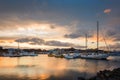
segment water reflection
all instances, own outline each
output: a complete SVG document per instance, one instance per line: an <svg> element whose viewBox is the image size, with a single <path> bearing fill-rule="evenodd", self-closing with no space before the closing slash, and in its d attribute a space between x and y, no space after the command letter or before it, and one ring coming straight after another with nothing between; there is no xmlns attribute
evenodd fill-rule
<svg viewBox="0 0 120 80"><path fill-rule="evenodd" d="M87 78L95 75L98 71L106 69L110 69L110 70L114 68L120 67L120 66L119 62L110 61L98 60L94 60L76 59L69 60L57 58L51 57L47 57L47 55L40 55L36 57L24 57L14 58L0 57L0 80L3 80L3 77L6 80L8 80L12 78L12 80L22 79L23 80L27 80L31 79L38 80L77 80L78 75L79 76L83 76Z"/></svg>

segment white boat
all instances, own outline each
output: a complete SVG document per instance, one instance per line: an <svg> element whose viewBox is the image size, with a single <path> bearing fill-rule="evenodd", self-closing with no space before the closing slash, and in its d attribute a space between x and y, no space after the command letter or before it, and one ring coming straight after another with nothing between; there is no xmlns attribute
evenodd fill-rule
<svg viewBox="0 0 120 80"><path fill-rule="evenodd" d="M80 57L80 53L73 53L69 54L65 54L64 56L66 59L70 59L79 58Z"/></svg>
<svg viewBox="0 0 120 80"><path fill-rule="evenodd" d="M81 54L79 53L75 53L73 54L74 58L80 58L81 56Z"/></svg>
<svg viewBox="0 0 120 80"><path fill-rule="evenodd" d="M18 52L19 56L37 56L39 55L34 53L36 52L30 52L24 51L19 49L20 48L19 44L19 40L18 43Z"/></svg>
<svg viewBox="0 0 120 80"><path fill-rule="evenodd" d="M120 56L120 52L112 52L108 55L111 56Z"/></svg>
<svg viewBox="0 0 120 80"><path fill-rule="evenodd" d="M13 55L8 53L3 53L4 54L1 56L5 57L9 57Z"/></svg>
<svg viewBox="0 0 120 80"><path fill-rule="evenodd" d="M99 54L95 53L90 53L88 54L83 54L82 53L81 58L90 59L103 59L101 60L105 59L104 60L108 57L108 54L102 53L97 53Z"/></svg>
<svg viewBox="0 0 120 80"><path fill-rule="evenodd" d="M6 57L21 57L21 55L19 55L19 53L14 50L16 49L11 49L13 48L7 50L9 51L7 53L3 53L3 56Z"/></svg>
<svg viewBox="0 0 120 80"><path fill-rule="evenodd" d="M107 60L116 61L120 61L120 56L109 56L107 59Z"/></svg>
<svg viewBox="0 0 120 80"><path fill-rule="evenodd" d="M74 56L70 54L66 54L65 53L64 58L69 59L73 59L74 57Z"/></svg>
<svg viewBox="0 0 120 80"><path fill-rule="evenodd" d="M38 56L38 54L33 53L35 52L30 52L22 51L19 53L21 56Z"/></svg>
<svg viewBox="0 0 120 80"><path fill-rule="evenodd" d="M37 56L39 55L34 52L30 52L29 55L30 56Z"/></svg>
<svg viewBox="0 0 120 80"><path fill-rule="evenodd" d="M107 54L102 52L99 52L99 24L97 20L97 53L91 53L85 54L81 54L81 58L90 59L107 59L108 55L109 56L108 52ZM87 35L86 37L86 51L87 49Z"/></svg>
<svg viewBox="0 0 120 80"><path fill-rule="evenodd" d="M30 52L24 51L19 49L19 42L18 44L18 50L16 50L12 48L8 49L8 52L4 53L3 52L3 57L15 57L28 56L37 56L39 55L34 52Z"/></svg>
<svg viewBox="0 0 120 80"><path fill-rule="evenodd" d="M17 54L13 54L8 57L21 57L21 55Z"/></svg>

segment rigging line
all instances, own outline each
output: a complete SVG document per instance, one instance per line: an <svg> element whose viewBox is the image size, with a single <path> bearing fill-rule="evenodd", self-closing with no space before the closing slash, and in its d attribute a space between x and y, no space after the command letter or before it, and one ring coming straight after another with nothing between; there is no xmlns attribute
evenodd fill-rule
<svg viewBox="0 0 120 80"><path fill-rule="evenodd" d="M97 49L99 45L98 41L99 43L99 22L97 20ZM109 47L103 34L102 32L103 39L108 50L109 51L110 51L110 47Z"/></svg>
<svg viewBox="0 0 120 80"><path fill-rule="evenodd" d="M102 32L103 39L105 43L106 47L108 50L109 52L111 50L109 45L108 45L104 35L103 34Z"/></svg>

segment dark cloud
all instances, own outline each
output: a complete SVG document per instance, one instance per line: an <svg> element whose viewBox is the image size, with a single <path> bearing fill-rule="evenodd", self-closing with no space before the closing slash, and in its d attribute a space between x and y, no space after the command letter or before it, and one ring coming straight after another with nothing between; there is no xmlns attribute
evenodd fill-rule
<svg viewBox="0 0 120 80"><path fill-rule="evenodd" d="M108 21L108 25L106 25L110 27L105 27L107 28L103 30L105 30L105 34L109 37L113 39L115 40L113 41L120 41L120 18L114 18Z"/></svg>
<svg viewBox="0 0 120 80"><path fill-rule="evenodd" d="M74 38L72 39L77 38L78 38L82 36L81 34L73 33L69 34L65 34L64 37L67 38Z"/></svg>
<svg viewBox="0 0 120 80"><path fill-rule="evenodd" d="M16 16L20 18L20 19L26 21L23 19L29 19L36 20L53 21L54 23L65 24L69 24L71 21L78 20L91 21L92 18L94 22L95 16L95 14L100 11L102 12L103 8L107 6L102 4L104 3L110 2L113 4L108 6L119 8L115 6L119 6L119 1L117 0L115 4L114 1L109 1L107 0L102 2L102 1L100 2L99 0L93 1L91 4L91 1L78 0L72 1L74 0L68 0L70 1L66 0L67 1L61 0L50 0L52 1L46 0L21 0L23 1L19 0L0 0L0 19L3 16ZM117 11L119 11L118 9Z"/></svg>
<svg viewBox="0 0 120 80"><path fill-rule="evenodd" d="M15 40L15 42L26 43L28 43L34 45L41 45L45 43L46 42L42 39L38 38L23 38Z"/></svg>
<svg viewBox="0 0 120 80"><path fill-rule="evenodd" d="M58 41L52 40L54 41L44 41L43 39L37 38L23 38L15 40L15 42L26 43L33 45L45 45L50 46L54 46L58 47L56 46L61 47L71 47L80 48L84 48L84 46L76 45L71 43Z"/></svg>
<svg viewBox="0 0 120 80"><path fill-rule="evenodd" d="M108 31L105 33L109 36L113 36L116 35L116 32L112 31L108 30L110 31Z"/></svg>
<svg viewBox="0 0 120 80"><path fill-rule="evenodd" d="M21 14L28 13L34 11L35 12L37 8L42 9L44 6L45 8L44 3L46 1L40 0L23 0L25 1L17 0L0 0L0 12L3 13L7 13L5 12L10 13L17 13L18 14L23 13Z"/></svg>
<svg viewBox="0 0 120 80"><path fill-rule="evenodd" d="M18 28L25 28L25 29L27 32L26 27L30 27L29 25L33 24L34 23L40 24L41 23L51 23L49 27L52 29L58 28L53 24L61 25L59 26L63 26L67 29L70 30L68 34L62 35L66 38L73 38L71 39L82 37L84 37L86 33L87 35L88 33L89 37L93 37L92 36L96 30L96 14L101 14L100 17L101 23L99 24L105 23L105 24L109 24L111 25L107 25L104 29L106 29L106 35L107 35L112 38L114 38L114 41L119 41L120 39L120 35L119 37L120 31L120 13L119 6L120 0L115 0L117 1L111 0L103 0L105 1L97 0L88 1L84 0L74 0L76 1L70 0L0 0L0 32L2 32L5 34L9 34L3 31L6 30L7 30L12 33L13 30L17 31ZM73 44L65 44L67 43L62 44L62 42L57 42L53 41L48 43L49 42L40 41L36 39L33 40L29 39L24 39L23 42L28 42L33 45L36 44L40 44L59 45L63 46L61 45L68 46ZM105 10L104 12L106 13L110 13L111 11L111 14L106 16L103 13L103 10ZM78 21L71 25L68 25L73 21ZM112 19L113 17L117 17L117 19ZM106 6L109 6L109 8L106 8ZM92 32L89 32L91 28ZM24 36L27 34L23 33ZM111 21L107 21L109 20L113 20ZM0 37L2 35L1 33ZM65 26L67 25L68 27ZM75 27L75 31L74 29Z"/></svg>
<svg viewBox="0 0 120 80"><path fill-rule="evenodd" d="M25 28L22 26L29 25L34 22L38 23L38 21L31 20L25 19L20 19L19 17L15 16L7 16L9 17L4 16L2 17L0 17L0 30L4 30L2 31L6 30L10 30L9 31L18 29L20 27Z"/></svg>
<svg viewBox="0 0 120 80"><path fill-rule="evenodd" d="M44 21L32 19L27 18L29 19L25 18L23 18L21 19L20 17L16 16L10 16L8 17L4 17L0 18L0 30L1 32L6 31L15 31L19 29L20 28L24 28L27 32L28 27L29 29L31 25L35 24L39 25L44 24L48 24L49 26L48 27L52 29L53 29L57 28L55 27L59 25L56 24L51 22L51 23L47 21ZM35 28L37 27L35 26L34 26ZM39 27L41 27L40 25Z"/></svg>
<svg viewBox="0 0 120 80"><path fill-rule="evenodd" d="M102 49L106 49L112 51L116 50L120 50L120 43L116 43L112 45L108 45L107 47L103 46L99 47Z"/></svg>
<svg viewBox="0 0 120 80"><path fill-rule="evenodd" d="M86 48L84 46L76 45L71 43L65 42L56 41L52 40L54 41L48 41L44 44L50 46L54 46L65 47L69 47L82 48Z"/></svg>
<svg viewBox="0 0 120 80"><path fill-rule="evenodd" d="M111 50L120 50L120 43L117 43L113 45L109 45Z"/></svg>
<svg viewBox="0 0 120 80"><path fill-rule="evenodd" d="M48 41L44 44L46 45L53 46L62 46L66 47L73 46L73 44L65 42L55 41Z"/></svg>
<svg viewBox="0 0 120 80"><path fill-rule="evenodd" d="M55 29L56 28L55 25L50 25L51 30L52 29Z"/></svg>
<svg viewBox="0 0 120 80"><path fill-rule="evenodd" d="M119 8L115 6L119 6L119 1L117 0L116 3L116 4L113 2L115 1L103 1L103 3L98 0L94 1L91 4L91 1L77 0L76 1L70 0L69 1L67 0L66 1L62 0L50 0L52 1L46 0L14 0L0 0L0 22L3 21L5 22L6 26L10 26L21 25L21 24L23 22L27 23L26 22L27 20L42 21L46 21L61 24L68 25L71 21L75 21L76 20L81 21L81 20L85 21L85 24L87 24L86 21L92 22L90 21L95 21L95 13L96 15L97 11L101 11L102 13L103 8L107 6L102 4L105 2L107 2L114 3L114 4L108 6ZM13 18L16 17L21 21L21 23L20 23L18 23L16 21L12 20L14 21L10 20ZM10 19L6 21L5 17L10 17ZM8 24L12 22L13 24L14 22L17 24L14 25L10 24ZM94 26L87 25L87 28L92 27ZM78 25L79 26L78 29L81 26L81 27L85 27L86 25L84 26ZM51 28L54 28L52 25ZM103 5L102 6L102 7L99 6ZM2 25L1 22L0 24ZM117 11L119 11L118 9ZM92 5L93 4L95 5Z"/></svg>
<svg viewBox="0 0 120 80"><path fill-rule="evenodd" d="M73 39L81 37L85 37L85 34L81 33L79 33L75 32L77 33L65 34L64 36L65 38L69 38ZM92 37L92 34L87 34L88 39L89 38Z"/></svg>
<svg viewBox="0 0 120 80"><path fill-rule="evenodd" d="M120 40L120 35L117 35L114 40L114 41L119 42Z"/></svg>
<svg viewBox="0 0 120 80"><path fill-rule="evenodd" d="M69 24L68 29L70 29L70 33L69 34L65 34L64 36L65 38L69 38L73 39L81 37L85 37L85 33L86 35L87 33L88 37L92 37L94 33L96 30L96 26L95 22L93 23L81 21L75 21L77 22L73 22L70 26Z"/></svg>
<svg viewBox="0 0 120 80"><path fill-rule="evenodd" d="M42 43L44 43L44 40L42 39L37 38L33 38L32 37L31 42Z"/></svg>
<svg viewBox="0 0 120 80"><path fill-rule="evenodd" d="M23 43L31 41L29 38L23 38L15 40L15 42L18 42Z"/></svg>
<svg viewBox="0 0 120 80"><path fill-rule="evenodd" d="M106 36L107 34L108 38L112 38L114 42L115 41L120 41L120 32L119 31L120 29L116 27L114 29L106 31Z"/></svg>

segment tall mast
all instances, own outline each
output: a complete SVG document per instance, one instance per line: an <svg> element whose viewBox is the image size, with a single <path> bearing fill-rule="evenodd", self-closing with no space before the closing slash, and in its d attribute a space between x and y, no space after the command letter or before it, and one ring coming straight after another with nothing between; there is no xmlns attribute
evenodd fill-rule
<svg viewBox="0 0 120 80"><path fill-rule="evenodd" d="M87 39L87 34L85 34L85 38L86 36L85 41L86 47L85 45L87 51L88 46L87 45L88 40Z"/></svg>
<svg viewBox="0 0 120 80"><path fill-rule="evenodd" d="M99 50L99 22L97 20L97 54Z"/></svg>
<svg viewBox="0 0 120 80"><path fill-rule="evenodd" d="M19 49L19 40L18 42L18 51Z"/></svg>

